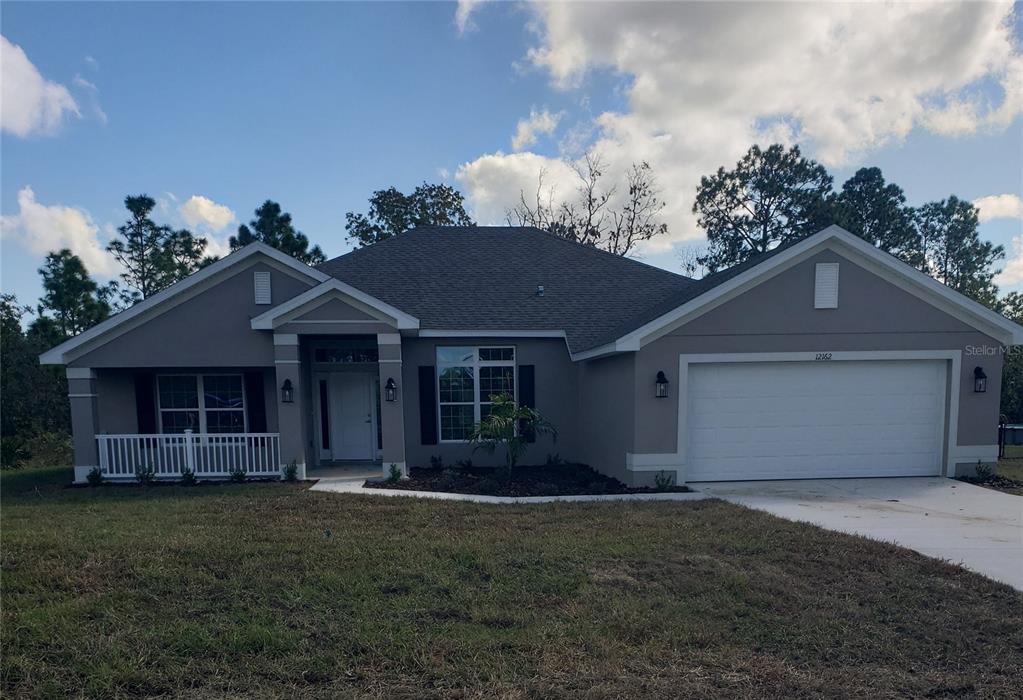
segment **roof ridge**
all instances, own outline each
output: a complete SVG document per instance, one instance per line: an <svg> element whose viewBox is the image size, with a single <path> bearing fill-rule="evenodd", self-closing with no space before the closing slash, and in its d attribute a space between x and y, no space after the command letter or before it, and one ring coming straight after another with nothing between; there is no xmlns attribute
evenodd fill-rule
<svg viewBox="0 0 1023 700"><path fill-rule="evenodd" d="M576 247L586 254L591 256L617 259L653 272L658 275L694 284L699 281L690 277L664 269L638 259L617 254L592 245L562 237L534 226L488 225L456 226L426 225L415 227L372 244L354 249L320 264L317 268L365 249L390 242L404 235L434 231L458 232L485 231L506 232L518 231L545 236L556 244L565 244Z"/></svg>
<svg viewBox="0 0 1023 700"><path fill-rule="evenodd" d="M548 231L535 227L530 226L528 227L508 227L511 228L521 228L527 230L536 232L566 244L577 246L591 254L595 253L599 256L607 256L641 266L653 271L689 282L695 282L696 280L681 274L670 271L653 265L644 261L611 252L595 246L559 236Z"/></svg>

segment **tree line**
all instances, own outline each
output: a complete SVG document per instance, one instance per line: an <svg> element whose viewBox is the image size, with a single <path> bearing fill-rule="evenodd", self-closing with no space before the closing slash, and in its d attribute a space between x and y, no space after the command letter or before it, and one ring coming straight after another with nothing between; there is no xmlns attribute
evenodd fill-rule
<svg viewBox="0 0 1023 700"><path fill-rule="evenodd" d="M803 156L799 148L776 144L763 148L755 145L730 169L722 168L700 179L692 210L707 240L705 248L683 260L683 271L712 273L799 240L835 223L958 291L1018 321L1023 321L1023 300L1018 292L1000 298L994 280L1004 249L979 238L977 210L972 203L953 196L913 208L898 184L887 182L879 168L863 167L837 189L825 166ZM216 261L206 238L154 221L155 200L143 193L123 200L128 216L106 248L122 267L118 281L96 283L80 258L67 249L48 253L40 270L43 293L34 309L20 304L12 294L0 297L2 332L2 464L9 465L25 452L26 436L69 433L69 421L64 372L38 365L37 355ZM669 234L668 226L661 219L666 204L652 167L646 162L632 163L617 180L599 154L589 153L572 166L578 180L572 192L558 192L540 171L534 193L519 192L519 202L506 213L507 224L537 227L563 238L625 256L635 254L642 243ZM407 194L393 187L370 194L367 211L345 214L346 239L356 248L377 243L419 226L476 225L465 208L463 195L450 185L423 183ZM266 199L228 241L232 251L258 240L312 266L326 261L325 254L294 226L291 215L275 202ZM1002 409L1012 420L1023 421L1023 356L1008 354L1003 378ZM31 314L35 317L24 330L22 320Z"/></svg>

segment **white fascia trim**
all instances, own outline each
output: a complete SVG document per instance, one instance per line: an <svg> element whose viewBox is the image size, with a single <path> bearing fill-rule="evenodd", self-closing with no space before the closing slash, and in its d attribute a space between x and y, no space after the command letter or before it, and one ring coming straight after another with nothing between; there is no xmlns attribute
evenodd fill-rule
<svg viewBox="0 0 1023 700"><path fill-rule="evenodd" d="M106 320L40 355L40 364L66 364L66 357L68 353L88 342L104 335L116 328L151 311L165 302L239 264L258 254L262 254L301 275L321 282L331 277L271 247L259 242L254 242L234 252L150 297Z"/></svg>
<svg viewBox="0 0 1023 700"><path fill-rule="evenodd" d="M980 330L1007 344L1023 344L1023 328L993 311L936 281L932 278L837 226L831 226L809 237L762 263L753 267L654 320L634 330L611 343L574 355L572 359L585 359L615 352L637 351L643 345L663 335L674 323L710 310L717 302L735 295L777 274L831 242L837 241L850 251L875 264L887 273L894 273L896 280L886 275L887 279L906 291L933 304L938 301L937 306L971 325L980 325Z"/></svg>
<svg viewBox="0 0 1023 700"><path fill-rule="evenodd" d="M419 329L418 319L390 305L335 278L329 278L317 286L252 319L251 328L258 330L271 330L277 325L284 322L281 318L287 314L324 295L336 292L355 300L395 320L398 329Z"/></svg>
<svg viewBox="0 0 1023 700"><path fill-rule="evenodd" d="M572 361L586 360L611 355L621 351L617 349L615 343L610 343L577 353L572 353L570 356Z"/></svg>
<svg viewBox="0 0 1023 700"><path fill-rule="evenodd" d="M554 338L567 339L564 330L458 330L424 329L419 332L419 337L462 337L466 338L477 337L491 337L512 338L516 337L543 338Z"/></svg>

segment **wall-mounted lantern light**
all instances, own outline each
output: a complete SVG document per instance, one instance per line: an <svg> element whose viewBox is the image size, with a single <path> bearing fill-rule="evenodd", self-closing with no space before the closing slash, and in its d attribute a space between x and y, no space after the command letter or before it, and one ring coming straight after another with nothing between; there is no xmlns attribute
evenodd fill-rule
<svg viewBox="0 0 1023 700"><path fill-rule="evenodd" d="M655 398L666 398L668 395L668 385L669 383L663 371L658 371L655 383Z"/></svg>
<svg viewBox="0 0 1023 700"><path fill-rule="evenodd" d="M393 378L389 378L385 385L385 400L388 402L392 402L396 401L397 386Z"/></svg>
<svg viewBox="0 0 1023 700"><path fill-rule="evenodd" d="M977 366L974 371L974 393L982 393L986 392L987 386L987 376L981 367Z"/></svg>
<svg viewBox="0 0 1023 700"><path fill-rule="evenodd" d="M281 399L282 403L294 403L294 389L290 379L285 379L285 380L281 387Z"/></svg>

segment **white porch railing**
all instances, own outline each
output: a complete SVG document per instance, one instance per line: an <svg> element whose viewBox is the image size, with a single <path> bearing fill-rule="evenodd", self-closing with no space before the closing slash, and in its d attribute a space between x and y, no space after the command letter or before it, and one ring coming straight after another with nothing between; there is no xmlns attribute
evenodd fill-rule
<svg viewBox="0 0 1023 700"><path fill-rule="evenodd" d="M177 478L186 470L192 471L198 479L228 477L233 470L243 469L249 477L281 475L279 433L202 434L187 432L182 434L146 434L98 435L99 466L104 476L111 478L125 477L134 478L139 470L152 469L155 478Z"/></svg>

